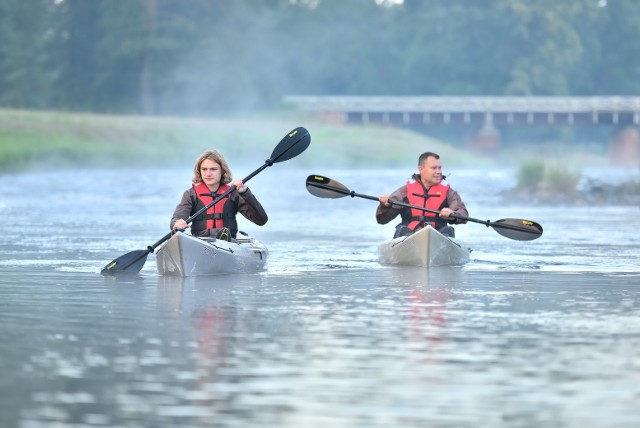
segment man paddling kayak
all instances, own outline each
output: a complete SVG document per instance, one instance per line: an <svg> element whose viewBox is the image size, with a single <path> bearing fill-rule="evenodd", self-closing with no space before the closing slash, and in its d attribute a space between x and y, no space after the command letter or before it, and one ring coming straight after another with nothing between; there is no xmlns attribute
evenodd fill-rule
<svg viewBox="0 0 640 428"><path fill-rule="evenodd" d="M230 188L229 183L236 187L234 191L212 206L204 213L195 218L191 224L191 234L200 237L215 237L229 241L237 236L238 228L236 218L238 212L252 222L260 226L264 225L268 219L266 212L260 203L240 178L232 182L232 178L229 166L222 154L215 150L205 152L199 157L194 166L193 186L185 191L180 202L177 206L170 223L170 229L184 229L189 226L185 220L211 202Z"/></svg>
<svg viewBox="0 0 640 428"><path fill-rule="evenodd" d="M389 195L383 195L378 198L380 202L376 211L376 219L379 224L386 224L401 214L401 223L396 226L394 238L410 235L419 230L429 225L445 235L451 237L455 237L455 229L448 224L461 224L466 223L466 219L452 217L452 213L462 217L468 217L469 215L465 205L458 193L447 184L443 184L442 165L439 154L431 152L426 152L420 155L418 163L418 174L414 174L405 186L399 188ZM426 208L432 211L439 211L440 214L392 204L388 201L395 201Z"/></svg>

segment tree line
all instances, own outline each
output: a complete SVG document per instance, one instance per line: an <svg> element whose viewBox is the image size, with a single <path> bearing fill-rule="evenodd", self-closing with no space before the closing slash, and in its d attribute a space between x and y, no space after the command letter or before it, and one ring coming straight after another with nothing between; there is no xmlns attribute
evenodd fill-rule
<svg viewBox="0 0 640 428"><path fill-rule="evenodd" d="M48 109L123 114L168 115L216 114L281 108L284 94L345 95L640 95L640 9L635 0L403 0L129 0L125 1L87 0L2 0L0 10L0 107L27 109Z"/></svg>

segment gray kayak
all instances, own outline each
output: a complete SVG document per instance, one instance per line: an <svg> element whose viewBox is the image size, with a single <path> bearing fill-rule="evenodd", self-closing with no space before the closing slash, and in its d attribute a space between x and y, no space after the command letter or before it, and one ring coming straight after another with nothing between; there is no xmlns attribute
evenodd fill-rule
<svg viewBox="0 0 640 428"><path fill-rule="evenodd" d="M397 238L386 241L379 245L378 251L379 255L379 263L387 265L414 266L423 267L450 266L458 266L468 262L471 250L455 240L444 235L428 226L411 235Z"/></svg>
<svg viewBox="0 0 640 428"><path fill-rule="evenodd" d="M232 242L210 238L198 238L182 232L178 232L174 235L156 251L157 267L158 271L161 275L182 276L181 277L241 273L253 273L263 270L267 259L268 251L265 246L253 238L241 237Z"/></svg>

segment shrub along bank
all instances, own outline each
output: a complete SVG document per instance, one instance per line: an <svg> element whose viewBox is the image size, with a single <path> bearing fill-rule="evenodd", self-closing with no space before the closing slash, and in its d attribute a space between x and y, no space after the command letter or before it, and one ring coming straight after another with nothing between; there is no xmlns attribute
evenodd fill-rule
<svg viewBox="0 0 640 428"><path fill-rule="evenodd" d="M505 192L505 200L531 204L568 206L566 205L625 205L636 206L640 205L640 181L636 178L631 178L620 183L613 184L602 180L598 180L584 176L580 169L568 169L565 165L539 159L534 159L522 163L516 173L517 182L515 187Z"/></svg>

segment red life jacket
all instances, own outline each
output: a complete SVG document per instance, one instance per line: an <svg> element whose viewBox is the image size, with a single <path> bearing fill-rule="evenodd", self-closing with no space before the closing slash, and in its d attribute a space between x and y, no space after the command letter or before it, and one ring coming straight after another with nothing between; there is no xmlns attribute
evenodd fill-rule
<svg viewBox="0 0 640 428"><path fill-rule="evenodd" d="M197 218L197 222L204 222L205 229L216 229L225 227L223 213L225 204L229 199L229 194L211 207L204 213ZM193 185L196 196L201 203L203 208L212 202L214 198L211 191L204 182L196 185ZM215 195L219 195L227 191L231 187L225 184L221 184L215 193ZM201 207L196 207L200 209Z"/></svg>
<svg viewBox="0 0 640 428"><path fill-rule="evenodd" d="M439 184L431 186L427 192L421 182L417 181L408 181L406 187L409 204L426 208L438 211L447 206L446 196L450 186ZM411 208L411 220L408 225L408 228L415 231L419 226L423 227L429 224L435 229L437 222L439 227L446 225L446 221L439 217L434 213Z"/></svg>

